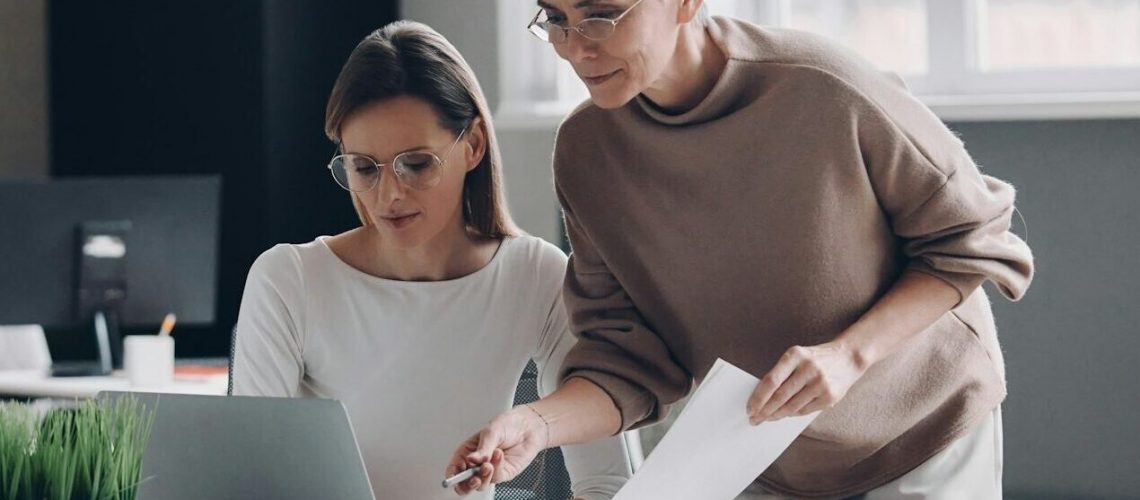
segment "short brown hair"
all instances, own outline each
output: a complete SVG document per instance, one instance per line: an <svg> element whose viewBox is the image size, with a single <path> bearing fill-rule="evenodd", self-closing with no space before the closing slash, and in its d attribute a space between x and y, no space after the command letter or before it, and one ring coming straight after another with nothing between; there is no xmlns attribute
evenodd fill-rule
<svg viewBox="0 0 1140 500"><path fill-rule="evenodd" d="M334 143L340 144L341 127L352 114L368 105L386 99L401 96L416 97L430 104L440 117L440 125L458 135L478 117L482 119L487 145L485 153L479 164L465 175L463 191L463 215L466 226L481 236L498 239L520 233L508 214L502 186L501 158L487 103L473 71L455 47L435 30L421 23L409 21L396 21L367 35L353 50L337 77L326 108L325 133ZM355 192L351 199L364 226L372 223Z"/></svg>

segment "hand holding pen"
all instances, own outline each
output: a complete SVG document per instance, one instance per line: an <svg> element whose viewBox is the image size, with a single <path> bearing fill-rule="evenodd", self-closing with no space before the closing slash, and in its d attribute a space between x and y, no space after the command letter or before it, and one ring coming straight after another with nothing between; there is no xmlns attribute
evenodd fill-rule
<svg viewBox="0 0 1140 500"><path fill-rule="evenodd" d="M450 465L447 469L448 477L441 482L444 489L452 488L460 495L465 495L473 491L483 491L494 482L494 474L496 467L496 462L501 464L502 454L501 450L495 450L491 460L477 465Z"/></svg>
<svg viewBox="0 0 1140 500"><path fill-rule="evenodd" d="M483 491L492 484L508 481L520 474L549 443L549 430L544 419L526 404L497 416L485 428L462 443L453 454L445 473L449 480L477 466L479 472L473 472L465 479L458 479L452 483L457 494L464 495L476 490Z"/></svg>
<svg viewBox="0 0 1140 500"><path fill-rule="evenodd" d="M483 467L482 465L477 465L452 476L442 481L442 486L445 490L451 488L462 482L466 481L477 475L482 471Z"/></svg>

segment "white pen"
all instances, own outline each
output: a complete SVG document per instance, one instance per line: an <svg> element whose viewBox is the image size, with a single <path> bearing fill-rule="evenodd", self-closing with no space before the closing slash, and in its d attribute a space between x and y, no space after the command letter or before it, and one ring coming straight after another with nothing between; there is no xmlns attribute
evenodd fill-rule
<svg viewBox="0 0 1140 500"><path fill-rule="evenodd" d="M472 477L481 471L481 465L465 470L453 476L442 481L442 487L446 489L452 488L455 485Z"/></svg>

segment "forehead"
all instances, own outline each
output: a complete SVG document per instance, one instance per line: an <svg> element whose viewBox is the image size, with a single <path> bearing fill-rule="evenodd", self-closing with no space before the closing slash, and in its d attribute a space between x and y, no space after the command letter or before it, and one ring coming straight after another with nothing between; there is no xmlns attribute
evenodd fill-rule
<svg viewBox="0 0 1140 500"><path fill-rule="evenodd" d="M537 6L541 8L552 10L584 9L597 6L621 6L623 2L616 0L537 0Z"/></svg>
<svg viewBox="0 0 1140 500"><path fill-rule="evenodd" d="M341 140L347 150L385 156L414 147L425 147L440 135L447 133L439 124L438 114L430 104L419 98L408 96L398 96L365 105L348 116L341 128Z"/></svg>

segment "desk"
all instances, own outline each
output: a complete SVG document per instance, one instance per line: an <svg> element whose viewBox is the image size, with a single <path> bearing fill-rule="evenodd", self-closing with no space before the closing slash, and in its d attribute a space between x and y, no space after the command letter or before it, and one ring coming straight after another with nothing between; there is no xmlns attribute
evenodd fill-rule
<svg viewBox="0 0 1140 500"><path fill-rule="evenodd" d="M124 391L211 395L226 395L228 386L228 376L224 374L196 375L176 375L171 385L162 387L132 387L124 372L116 371L110 376L84 377L49 377L42 370L14 370L0 372L0 395L39 398L92 398L102 391Z"/></svg>

